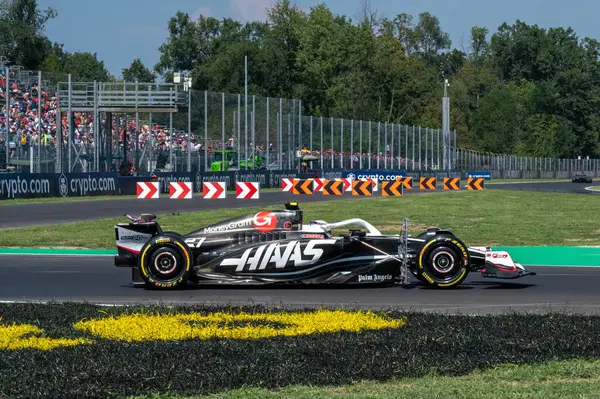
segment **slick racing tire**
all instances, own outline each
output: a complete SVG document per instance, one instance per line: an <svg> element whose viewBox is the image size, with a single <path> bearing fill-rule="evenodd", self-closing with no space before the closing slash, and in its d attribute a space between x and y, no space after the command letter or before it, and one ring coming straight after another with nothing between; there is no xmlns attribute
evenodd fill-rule
<svg viewBox="0 0 600 399"><path fill-rule="evenodd" d="M192 268L191 251L182 239L171 235L162 235L151 240L141 249L139 259L139 265L140 273L145 282L147 287L161 289L171 289L181 287L185 285L190 276Z"/></svg>
<svg viewBox="0 0 600 399"><path fill-rule="evenodd" d="M429 240L425 242L417 257L417 265L416 270L417 278L429 286L437 288L451 288L460 285L468 275L470 259L466 245L454 236L446 234L442 234L433 237Z"/></svg>

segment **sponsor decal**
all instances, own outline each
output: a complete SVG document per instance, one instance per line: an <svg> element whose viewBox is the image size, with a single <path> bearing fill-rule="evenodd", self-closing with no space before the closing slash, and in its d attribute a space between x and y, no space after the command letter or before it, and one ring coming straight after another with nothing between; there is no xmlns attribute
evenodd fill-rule
<svg viewBox="0 0 600 399"><path fill-rule="evenodd" d="M500 259L508 258L508 254L506 253L502 254L494 253L489 253L485 256L495 258L502 258Z"/></svg>
<svg viewBox="0 0 600 399"><path fill-rule="evenodd" d="M253 219L246 219L241 221L231 222L226 224L214 226L207 227L203 229L203 233L205 234L218 233L242 228L251 227Z"/></svg>
<svg viewBox="0 0 600 399"><path fill-rule="evenodd" d="M284 224L284 229L290 231L292 227L292 223L290 221L286 221Z"/></svg>
<svg viewBox="0 0 600 399"><path fill-rule="evenodd" d="M485 180L492 180L492 176L490 171L470 171L472 172L468 172L467 177L470 178L482 178Z"/></svg>
<svg viewBox="0 0 600 399"><path fill-rule="evenodd" d="M61 174L58 180L59 192L62 197L66 197L70 195L79 196L85 196L89 194L110 194L116 192L116 182L114 177L94 177L90 174L84 175L71 175L68 178L65 174Z"/></svg>
<svg viewBox="0 0 600 399"><path fill-rule="evenodd" d="M185 243L191 248L200 248L202 244L206 239L206 237L201 237L199 238L189 238L185 239Z"/></svg>
<svg viewBox="0 0 600 399"><path fill-rule="evenodd" d="M376 275L358 275L358 282L364 282L362 281L373 282L384 281L388 281L393 279L393 276L389 274L383 275L378 275L374 274Z"/></svg>
<svg viewBox="0 0 600 399"><path fill-rule="evenodd" d="M248 270L246 271L263 270L274 265L276 269L280 269L290 267L297 267L313 265L319 261L323 255L324 251L320 246L335 245L337 240L322 239L324 240L311 240L303 247L299 241L291 241L286 244L274 243L260 246L248 249L244 252L241 258L228 258L223 260L219 266L235 266L237 272Z"/></svg>
<svg viewBox="0 0 600 399"><path fill-rule="evenodd" d="M146 236L142 235L133 235L131 236L122 236L121 235L120 240L125 241L142 241L146 239Z"/></svg>
<svg viewBox="0 0 600 399"><path fill-rule="evenodd" d="M49 196L51 193L50 180L45 178L38 178L22 177L18 175L13 175L14 177L0 179L0 199L4 199L25 198L37 196Z"/></svg>
<svg viewBox="0 0 600 399"><path fill-rule="evenodd" d="M63 174L61 174L59 178L59 194L60 192L61 196L66 197L68 194L68 181L65 175Z"/></svg>
<svg viewBox="0 0 600 399"><path fill-rule="evenodd" d="M168 243L172 241L168 238L163 238L165 239L159 239L155 241L156 244L163 243Z"/></svg>
<svg viewBox="0 0 600 399"><path fill-rule="evenodd" d="M379 182L384 181L395 181L399 177L405 177L407 173L400 171L371 170L351 170L343 172L343 177L354 180L368 179L372 179Z"/></svg>
<svg viewBox="0 0 600 399"><path fill-rule="evenodd" d="M273 212L267 211L257 213L252 220L253 225L255 229L261 232L270 232L276 227L277 223L277 217Z"/></svg>
<svg viewBox="0 0 600 399"><path fill-rule="evenodd" d="M314 239L321 239L325 238L325 235L323 234L315 234L309 233L311 234L301 234L301 238Z"/></svg>

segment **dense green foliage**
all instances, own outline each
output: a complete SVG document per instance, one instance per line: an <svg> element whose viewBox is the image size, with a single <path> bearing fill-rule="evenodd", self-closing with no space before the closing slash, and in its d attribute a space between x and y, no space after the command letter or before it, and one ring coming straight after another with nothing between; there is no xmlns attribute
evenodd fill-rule
<svg viewBox="0 0 600 399"><path fill-rule="evenodd" d="M169 82L174 71L192 74L194 89L240 93L244 92L244 57L248 56L249 94L301 99L306 114L390 122L440 128L442 117L441 99L445 78L450 81L451 128L456 129L460 146L491 152L546 157L600 156L600 119L596 110L600 97L600 45L596 39L581 38L570 28L559 27L546 29L517 20L513 25L503 24L493 33L482 27L472 27L468 44L455 48L433 14L425 11L416 18L406 14L377 16L364 1L359 20L335 14L323 3L305 11L292 5L289 0L279 0L269 9L267 20L242 23L229 18L219 19L202 15L196 20L180 11L168 21L165 43L159 47L160 59L153 70ZM14 40L2 40L0 54L31 69L39 68L71 73L78 79L112 79L101 62L89 53L66 54L60 45L51 43L43 34L44 23L56 15L54 10L38 11L35 0L0 1L0 31ZM154 81L155 75L137 58L123 73L124 80Z"/></svg>
<svg viewBox="0 0 600 399"><path fill-rule="evenodd" d="M256 386L270 388L294 384L327 385L347 384L362 380L384 381L395 378L418 377L434 373L441 375L460 375L506 363L520 364L579 358L588 359L600 357L600 345L597 338L600 330L600 317L555 314L543 315L453 316L436 314L391 312L386 315L393 318L406 317L407 324L403 328L354 333L346 332L251 340L221 339L170 341L151 341L128 343L110 340L49 350L0 350L0 397L108 397L156 393L203 394L241 387ZM42 328L49 337L76 338L82 335L72 327L79 320L140 311L135 308L106 308L85 304L46 305L32 304L1 304L0 309L3 324L30 324ZM236 313L241 311L254 312L261 308L166 307L146 308L142 312L198 312L206 314L220 310Z"/></svg>
<svg viewBox="0 0 600 399"><path fill-rule="evenodd" d="M154 69L168 78L173 71L189 71L194 78L194 89L243 93L244 56L248 56L250 90L253 94L303 99L305 112L319 115L441 127L441 98L445 79L449 79L452 113L451 126L459 132L459 145L486 151L545 157L597 156L600 152L599 139L600 121L594 106L600 99L600 83L599 42L589 38L580 39L571 28L544 29L518 20L514 25L503 24L491 35L486 28L472 27L468 48L460 50L453 48L448 34L442 31L439 20L427 11L416 18L405 14L376 17L366 4L358 21L334 14L323 3L305 12L283 0L276 3L268 12L268 20L243 24L234 20L200 16L197 21L180 12L169 21L169 37L160 50L162 56Z"/></svg>

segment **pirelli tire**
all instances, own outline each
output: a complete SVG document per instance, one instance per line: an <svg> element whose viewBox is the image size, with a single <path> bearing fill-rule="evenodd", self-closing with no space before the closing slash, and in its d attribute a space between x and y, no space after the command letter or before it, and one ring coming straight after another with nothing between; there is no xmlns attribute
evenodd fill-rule
<svg viewBox="0 0 600 399"><path fill-rule="evenodd" d="M451 288L459 286L468 276L470 261L470 257L468 251L467 246L455 236L448 234L441 234L433 237L426 241L419 252L417 257L416 274L418 279L429 286L437 288Z"/></svg>
<svg viewBox="0 0 600 399"><path fill-rule="evenodd" d="M147 287L157 289L172 289L179 288L185 285L189 278L192 272L192 251L182 238L169 234L159 236L154 238L145 244L141 250L138 262L140 273Z"/></svg>

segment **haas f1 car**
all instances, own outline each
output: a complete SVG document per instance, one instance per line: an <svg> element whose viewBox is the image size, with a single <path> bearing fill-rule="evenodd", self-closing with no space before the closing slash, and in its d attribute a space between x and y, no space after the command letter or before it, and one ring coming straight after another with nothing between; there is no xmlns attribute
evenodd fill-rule
<svg viewBox="0 0 600 399"><path fill-rule="evenodd" d="M320 220L303 223L303 212L295 202L285 203L285 209L259 212L227 220L201 228L184 235L162 230L154 215L146 214L137 219L128 215L129 223L120 223L115 226L118 253L115 257L115 267L132 267L132 283L150 288L173 288L191 284L230 284L245 285L283 283L320 284L371 284L376 283L407 284L410 274L427 286L442 288L456 287L461 284L470 272L480 272L484 278L512 279L534 274L513 261L506 251L494 251L487 247L468 247L450 231L434 228L428 229L415 237L408 235L406 218L402 231L396 235L385 235L368 222L358 218L331 223ZM333 235L334 230L344 229L345 234Z"/></svg>

